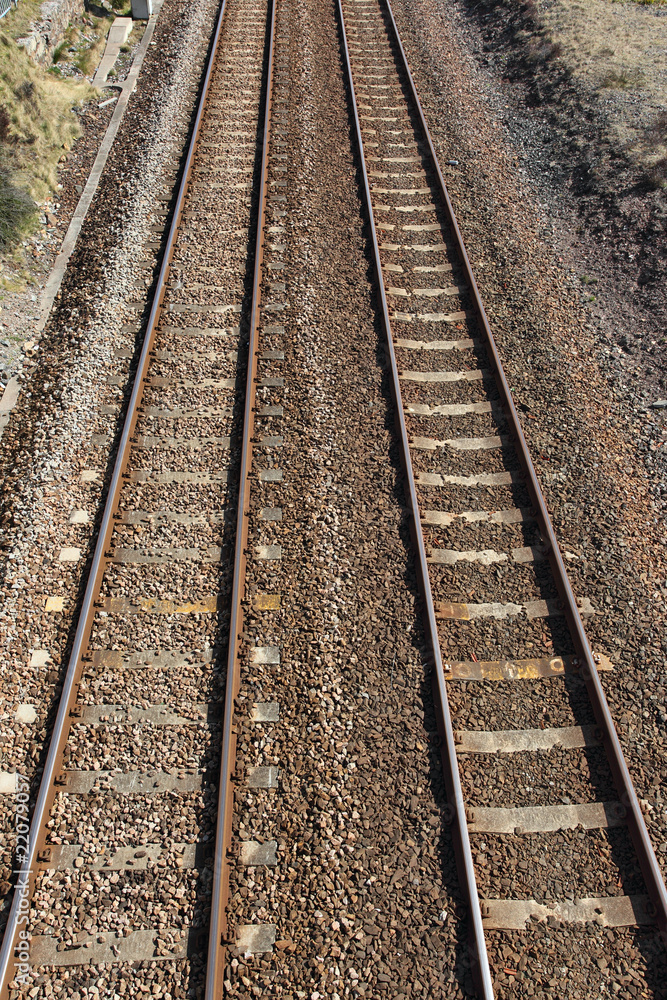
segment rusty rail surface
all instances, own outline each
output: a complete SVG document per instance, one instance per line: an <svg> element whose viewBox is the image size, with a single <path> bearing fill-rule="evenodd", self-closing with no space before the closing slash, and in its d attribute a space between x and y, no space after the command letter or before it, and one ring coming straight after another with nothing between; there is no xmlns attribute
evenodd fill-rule
<svg viewBox="0 0 667 1000"><path fill-rule="evenodd" d="M465 806L457 760L452 722L449 710L444 670L439 642L435 610L429 577L426 550L422 529L414 474L410 457L409 443L388 306L383 281L379 246L373 214L369 179L365 161L363 141L341 0L337 2L341 21L346 65L352 99L357 138L361 153L364 187L371 233L382 319L389 355L402 461L407 481L409 503L412 517L411 528L417 552L416 567L418 581L425 605L427 635L433 658L434 684L437 688L436 701L440 711L439 727L441 738L443 772L449 803L454 808L453 823L454 842L470 917L475 959L474 965L484 1000L493 1000L493 989L483 929L481 908L478 895L465 812Z"/></svg>
<svg viewBox="0 0 667 1000"><path fill-rule="evenodd" d="M271 15L257 227L250 321L247 373L233 577L223 729L223 747L220 773L215 845L215 863L208 952L205 1000L219 1000L223 993L225 955L229 942L226 910L229 894L230 859L227 851L231 841L234 800L234 773L236 766L236 732L234 724L235 700L239 692L241 667L241 649L243 629L249 510L252 466L260 314L262 266L264 243L264 221L268 189L268 160L275 34L276 0L270 0Z"/></svg>
<svg viewBox="0 0 667 1000"><path fill-rule="evenodd" d="M72 724L77 720L69 712L75 704L104 573L107 563L120 491L128 463L135 428L144 391L146 374L151 357L176 241L186 200L203 117L208 102L210 86L225 16L227 0L222 1L211 43L201 92L152 305L123 428L75 634L44 769L30 825L28 853L20 866L0 952L0 999L5 1000L14 972L14 959L22 913L29 902L34 884L35 868L45 835L45 826L57 792L56 780ZM212 901L211 934L207 975L213 978L207 985L206 997L223 995L218 973L221 966L220 928L226 882L220 878L220 858L226 854L226 840L217 836L214 889L221 897ZM247 534L245 514L241 514L246 493L249 442L252 435L246 428L244 435L244 478L239 501L239 528ZM262 196L265 200L267 166L266 147L270 98L270 81L269 77L262 168ZM257 327L259 266L256 261L252 308L253 330ZM231 699L227 699L224 738L228 765L231 728L227 716ZM258 262L261 258L263 202L260 203L257 238ZM251 345L248 376L248 392L254 391L251 373L257 369ZM238 611L231 619L237 633L240 627ZM252 405L246 401L245 419L252 418ZM271 57L273 53L274 10L271 22ZM234 593L237 607L239 586L235 578Z"/></svg>
<svg viewBox="0 0 667 1000"><path fill-rule="evenodd" d="M599 675L594 654L590 646L549 513L530 454L496 343L491 330L433 144L389 0L385 0L404 68L427 141L464 271L470 286L473 305L493 362L495 378L500 393L504 413L509 423L516 448L526 476L526 483L537 511L537 520L544 541L547 545L550 564L564 608L577 654L584 664L581 670L598 724L602 729L604 745L621 802L628 811L628 824L649 895L656 912L656 921L663 936L667 935L667 889L646 826Z"/></svg>
<svg viewBox="0 0 667 1000"><path fill-rule="evenodd" d="M428 148L427 159L434 171L447 221L468 286L479 328L490 356L492 371L529 493L577 655L583 665L579 673L584 679L620 799L627 812L628 824L658 927L664 939L667 935L667 890L648 833L639 802L623 753L577 604L509 386L472 269L389 0L379 0L380 10L385 9L391 26L398 72L404 76L413 109L417 114ZM481 995L487 1000L492 1000L494 993L484 937L483 924L469 839L437 625L408 438L375 222L342 3L338 0L344 51L361 162L383 325L387 343L401 449L411 512L411 527L416 549L416 568L425 608L426 627L433 660L433 684L440 731L443 772L450 805L455 847L462 886L469 905L470 928L476 963L473 972Z"/></svg>

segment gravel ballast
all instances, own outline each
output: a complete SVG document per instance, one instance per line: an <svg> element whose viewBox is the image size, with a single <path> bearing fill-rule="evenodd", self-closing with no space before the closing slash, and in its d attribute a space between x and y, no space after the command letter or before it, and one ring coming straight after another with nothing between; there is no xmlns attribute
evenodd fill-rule
<svg viewBox="0 0 667 1000"><path fill-rule="evenodd" d="M177 167L188 133L216 5L210 2L196 7L166 0L136 90L133 94L38 351L22 375L22 392L3 435L2 466L3 581L0 629L6 650L0 683L5 721L0 769L22 773L32 785L38 777L69 647L82 577L92 539L128 376L128 361L135 349L133 330L138 329L136 302L151 282L161 230ZM37 719L29 725L13 719L18 706L27 704L33 706ZM8 855L0 882L3 899L9 893ZM13 842L11 808L3 829L9 849ZM79 549L80 556L71 562L59 558L65 549ZM84 511L84 518L72 519L75 511ZM101 444L91 435L104 433Z"/></svg>
<svg viewBox="0 0 667 1000"><path fill-rule="evenodd" d="M233 844L276 841L277 865L232 866L230 930L265 923L276 929L271 952L230 946L225 974L227 995L307 998L473 996L465 917L454 861L390 391L347 86L336 6L329 0L288 0L278 9L259 370L243 648ZM234 59L248 54L246 37L228 50L217 93L223 107L204 122L199 201L186 210L130 467L115 538L118 559L107 567L80 701L138 710L163 702L194 717L186 727L109 720L73 728L64 766L103 772L91 796L59 795L51 822L50 844L83 844L86 859L110 846L164 845L163 862L108 875L82 869L39 876L33 927L39 935L57 927L66 946L85 935L158 928L161 937L207 927L211 864L178 870L179 844L212 840L220 735L218 716L201 722L192 705L219 702L223 692L239 419L237 388L243 377L256 133L257 79L245 91L234 79ZM666 858L663 656L660 628L665 592L658 438L663 411L648 407L655 382L613 355L614 333L582 298L569 217L517 166L519 153L487 109L501 99L500 84L477 67L467 51L475 30L462 9L423 0L395 0L397 19L577 595L596 610L585 622L593 648L614 663L603 681L661 862ZM36 778L101 498L154 261L143 249L166 209L135 195L124 207L94 208L45 340L54 353L34 371L8 427L6 526L10 559L2 616L14 659L5 679L7 712L33 704L38 718L30 729L13 722L1 765ZM666 957L654 930L568 925L553 918L518 931L486 934L497 997L660 996ZM405 402L436 405L497 399L467 306L449 243L442 258L452 269L412 278L426 255L384 256L397 286L388 288L396 338L464 340L447 354L396 344ZM644 891L626 829L528 834L471 836L481 896L555 902ZM529 516L524 523L431 525L425 529L435 601L481 604L556 598L547 564L495 558L538 541ZM427 478L517 472L517 459L493 413L447 422L412 415L408 421L421 507L451 511L531 507L523 485L431 487ZM601 749L460 756L464 794L470 807L609 802L616 796ZM593 721L581 678L568 674L556 680L449 684L455 728L480 730L585 725ZM188 960L142 964L134 980L117 967L35 972L38 994L195 996L203 983L202 938ZM474 661L570 653L572 645L562 618L438 622L444 655ZM428 176L416 163L409 194L386 171L372 180L376 220L436 224ZM201 782L196 791L111 796L106 771L115 769ZM166 193L172 176L162 162L187 134L188 111L179 105L181 131L174 137L166 112L145 161ZM409 155L413 124L399 106L390 145ZM445 328L403 318L418 309L455 313ZM485 550L485 559L437 565L438 551ZM156 613L157 603L183 604L210 602L205 613ZM252 722L252 705L278 702L278 719ZM182 29L191 39L213 19L208 7ZM461 450L453 441L500 435L489 448ZM368 134L376 156L391 153L380 125ZM217 476L205 486L168 480L173 473ZM275 788L252 786L257 767L272 769ZM458 380L435 383L424 377L445 370L460 372ZM255 10L252 42L259 50L264 14ZM213 148L227 157L213 169L202 158ZM73 509L90 511L88 523L68 521ZM112 265L104 272L94 256L103 251ZM133 519L133 510L170 514Z"/></svg>

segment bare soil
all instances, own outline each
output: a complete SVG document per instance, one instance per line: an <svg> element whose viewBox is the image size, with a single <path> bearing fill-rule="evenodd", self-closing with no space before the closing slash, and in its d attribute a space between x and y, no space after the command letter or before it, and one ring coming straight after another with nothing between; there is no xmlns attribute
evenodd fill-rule
<svg viewBox="0 0 667 1000"><path fill-rule="evenodd" d="M526 170L541 189L540 194L571 216L563 237L597 273L580 270L582 285L603 281L614 297L613 309L593 309L617 344L637 362L655 395L664 395L667 348L667 188L667 6L641 6L631 2L608 3L595 0L585 5L568 0L482 2L464 4L471 53L483 74L494 78L509 104L499 112ZM588 301L597 302L597 289L591 289Z"/></svg>

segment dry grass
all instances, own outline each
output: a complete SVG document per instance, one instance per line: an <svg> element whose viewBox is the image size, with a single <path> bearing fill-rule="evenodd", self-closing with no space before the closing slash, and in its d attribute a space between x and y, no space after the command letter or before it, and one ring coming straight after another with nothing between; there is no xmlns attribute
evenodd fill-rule
<svg viewBox="0 0 667 1000"><path fill-rule="evenodd" d="M667 155L667 136L665 128L655 123L667 122L667 22L663 2L647 3L630 0L535 0L540 19L551 42L560 47L560 57L574 76L601 96L609 120L610 136L619 147L633 154L645 170L658 169L654 179L659 180L660 164Z"/></svg>
<svg viewBox="0 0 667 1000"><path fill-rule="evenodd" d="M16 241L34 218L35 205L55 189L58 163L65 150L69 149L79 133L78 121L72 107L89 99L95 93L88 84L59 79L35 65L9 34L2 31L0 35L0 245L6 247Z"/></svg>
<svg viewBox="0 0 667 1000"><path fill-rule="evenodd" d="M85 76L89 76L93 74L101 59L106 45L106 40L108 33L108 26L103 19L102 24L97 22L93 28L94 38L91 44L84 45L78 50L74 60L74 64L79 71Z"/></svg>
<svg viewBox="0 0 667 1000"><path fill-rule="evenodd" d="M38 20L41 7L43 0L19 0L19 2L0 22L4 33L14 40L28 35L32 24Z"/></svg>
<svg viewBox="0 0 667 1000"><path fill-rule="evenodd" d="M667 187L667 110L663 110L657 114L637 139L633 146L634 151L641 159L646 166L646 181L649 187L655 189Z"/></svg>

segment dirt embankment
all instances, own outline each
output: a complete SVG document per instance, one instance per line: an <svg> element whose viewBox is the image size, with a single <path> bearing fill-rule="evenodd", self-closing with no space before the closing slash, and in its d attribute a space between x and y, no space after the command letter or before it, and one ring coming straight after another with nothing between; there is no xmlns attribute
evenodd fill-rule
<svg viewBox="0 0 667 1000"><path fill-rule="evenodd" d="M72 108L91 98L92 90L83 82L60 80L34 64L9 35L0 30L0 252L12 246L33 220L36 204L55 190L57 167L64 150L69 149L79 133L78 123Z"/></svg>
<svg viewBox="0 0 667 1000"><path fill-rule="evenodd" d="M478 22L484 44L476 59L501 72L520 100L530 107L534 123L546 126L538 142L531 135L529 157L546 184L569 194L568 203L576 205L581 221L580 235L591 234L631 313L645 313L641 326L627 320L618 324L618 338L625 351L646 356L646 367L664 390L667 367L667 89L667 5L639 5L629 0L613 3L602 0L467 0L468 13Z"/></svg>
<svg viewBox="0 0 667 1000"><path fill-rule="evenodd" d="M39 224L39 211L57 191L67 153L87 129L80 117L94 108L100 98L100 92L89 85L101 57L109 29L117 14L129 14L129 4L124 0L114 0L114 5L92 4L95 14L83 9L71 11L71 22L60 32L53 31L46 54L33 53L26 43L32 39L49 5L32 0L22 0L0 22L0 261L10 264L11 279L0 279L0 289L24 285L26 278L15 265L21 261L21 255L12 258L12 251L29 234L34 234ZM123 48L117 66L111 70L110 79L122 74L144 28L137 26Z"/></svg>

